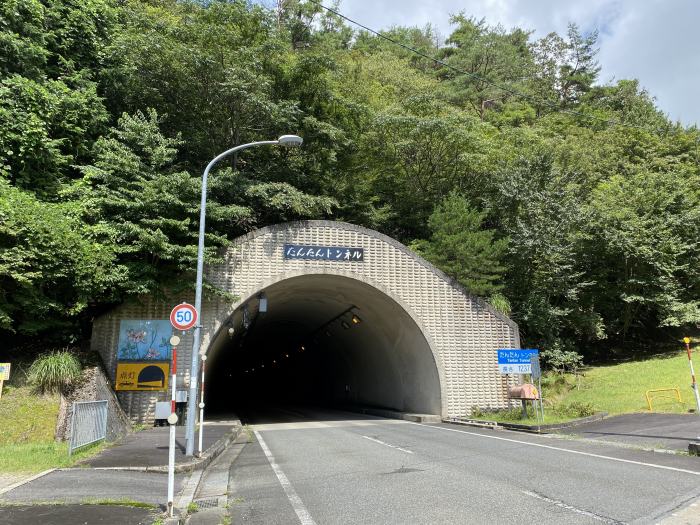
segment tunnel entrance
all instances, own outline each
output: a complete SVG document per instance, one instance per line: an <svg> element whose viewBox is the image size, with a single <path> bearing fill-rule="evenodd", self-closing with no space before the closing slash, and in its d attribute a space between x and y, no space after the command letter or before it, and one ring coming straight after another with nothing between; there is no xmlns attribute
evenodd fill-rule
<svg viewBox="0 0 700 525"><path fill-rule="evenodd" d="M419 326L407 310L378 288L349 277L325 274L308 274L282 280L254 294L233 312L220 328L209 346L205 398L211 415L249 410L256 405L308 405L347 408L368 406L405 412L441 414L440 380L432 348Z"/></svg>

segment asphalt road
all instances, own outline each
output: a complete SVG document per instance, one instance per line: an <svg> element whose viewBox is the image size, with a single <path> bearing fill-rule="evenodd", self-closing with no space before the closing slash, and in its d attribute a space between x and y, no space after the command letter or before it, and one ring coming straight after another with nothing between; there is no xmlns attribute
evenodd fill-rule
<svg viewBox="0 0 700 525"><path fill-rule="evenodd" d="M268 524L413 523L586 524L655 523L700 496L700 462L698 458L651 453L603 445L504 431L485 430L451 425L425 425L342 413L307 409L258 411L250 420L254 432L251 442L243 450L231 469L229 501L234 523Z"/></svg>

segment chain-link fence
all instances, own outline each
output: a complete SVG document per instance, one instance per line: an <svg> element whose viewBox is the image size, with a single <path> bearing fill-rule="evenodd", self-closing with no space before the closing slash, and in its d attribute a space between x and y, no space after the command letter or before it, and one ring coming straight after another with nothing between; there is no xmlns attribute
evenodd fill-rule
<svg viewBox="0 0 700 525"><path fill-rule="evenodd" d="M71 431L69 443L69 456L77 449L104 439L106 438L108 402L106 399L101 401L75 402L73 404L71 420Z"/></svg>

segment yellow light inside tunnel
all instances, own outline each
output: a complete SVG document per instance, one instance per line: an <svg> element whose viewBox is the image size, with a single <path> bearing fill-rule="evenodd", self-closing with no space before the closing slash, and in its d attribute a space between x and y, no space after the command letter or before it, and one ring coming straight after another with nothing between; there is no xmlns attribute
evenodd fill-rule
<svg viewBox="0 0 700 525"><path fill-rule="evenodd" d="M354 324L358 324L362 322L361 317L360 319L358 315L353 314L352 319L352 323Z"/></svg>

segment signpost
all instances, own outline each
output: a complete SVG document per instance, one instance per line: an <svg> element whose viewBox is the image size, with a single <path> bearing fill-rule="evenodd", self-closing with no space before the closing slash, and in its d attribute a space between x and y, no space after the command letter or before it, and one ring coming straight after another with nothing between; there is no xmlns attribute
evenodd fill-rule
<svg viewBox="0 0 700 525"><path fill-rule="evenodd" d="M539 358L539 354L531 354L530 358L531 370L531 375L533 382L536 380L538 381L539 405L542 424L544 424L544 413L542 396L541 377L541 370Z"/></svg>
<svg viewBox="0 0 700 525"><path fill-rule="evenodd" d="M1 399L4 385L4 381L9 380L10 376L11 363L0 363L0 397Z"/></svg>
<svg viewBox="0 0 700 525"><path fill-rule="evenodd" d="M541 372L538 349L498 349L497 352L499 373L503 375L512 374L520 374L518 375L531 374L533 382L536 378L538 382L539 413L541 413L542 421L544 423L544 415L542 402L541 377ZM537 413L537 400L533 400L536 415ZM523 403L523 410L525 406Z"/></svg>
<svg viewBox="0 0 700 525"><path fill-rule="evenodd" d="M176 384L177 362L177 346L181 340L178 336L174 335L170 338L170 343L172 347L172 360L171 399L171 412L167 419L170 427L169 444L168 481L167 507L169 516L173 517L174 491L175 445L176 437L176 426L178 419L176 412Z"/></svg>
<svg viewBox="0 0 700 525"><path fill-rule="evenodd" d="M698 387L695 375L692 361L691 357L690 342L690 337L684 337L684 342L686 347L689 364L691 375L691 381L692 379L691 388L693 389L696 401L697 409L698 414L700 414L700 395L698 392Z"/></svg>

